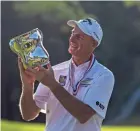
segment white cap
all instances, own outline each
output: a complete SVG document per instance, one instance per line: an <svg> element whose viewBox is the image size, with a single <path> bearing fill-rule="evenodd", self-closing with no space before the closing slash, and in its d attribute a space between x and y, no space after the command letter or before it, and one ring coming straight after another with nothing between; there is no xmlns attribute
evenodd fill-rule
<svg viewBox="0 0 140 131"><path fill-rule="evenodd" d="M93 37L95 41L96 40L98 43L98 47L101 42L103 36L103 32L101 26L100 25L95 19L91 18L86 18L88 19L84 19L77 21L73 20L69 20L67 23L69 26L74 27L77 25L81 30L83 32L88 35Z"/></svg>

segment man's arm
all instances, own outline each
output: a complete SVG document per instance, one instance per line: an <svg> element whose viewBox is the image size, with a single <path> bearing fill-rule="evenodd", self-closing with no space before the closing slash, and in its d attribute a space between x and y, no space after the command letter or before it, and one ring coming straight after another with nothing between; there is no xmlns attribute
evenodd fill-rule
<svg viewBox="0 0 140 131"><path fill-rule="evenodd" d="M84 123L90 119L92 115L93 116L96 113L91 107L85 104L81 101L79 100L75 97L65 90L65 88L63 88L60 84L56 82L57 83L53 83L55 84L50 88L53 93L55 96L60 102L67 111L72 114L75 118L79 120L80 123Z"/></svg>
<svg viewBox="0 0 140 131"><path fill-rule="evenodd" d="M30 88L28 84L28 87L23 85L22 89L22 93L20 98L20 102L19 105L21 114L23 119L27 121L29 121L35 119L38 115L40 111L40 108L37 106L36 105L35 101L33 99L33 90L34 88L30 85L31 86Z"/></svg>
<svg viewBox="0 0 140 131"><path fill-rule="evenodd" d="M35 79L42 83L42 84L47 86L46 88L48 87L59 101L68 112L72 114L75 118L79 120L80 123L84 123L90 119L95 113L99 113L104 119L107 108L110 97L111 96L114 84L114 77L112 73L107 72L102 75L96 80L96 85L94 82L94 87L89 89L90 91L86 94L85 98L84 103L76 98L64 89L55 79L53 70L51 67L51 65L48 65L48 69L42 68L44 67L38 66L39 70L37 71L33 69L28 69L35 77ZM100 104L104 104L104 109L98 106L97 103L99 101L102 103ZM102 96L101 94L100 96L100 92L103 92Z"/></svg>
<svg viewBox="0 0 140 131"><path fill-rule="evenodd" d="M35 70L30 68L28 68L28 72L29 70L31 74L35 76L36 80L37 80L42 83L42 84L46 86L46 88L49 88L55 96L67 111L73 115L77 120L79 120L80 123L84 123L89 120L90 117L95 114L95 111L89 106L76 98L68 92L55 80L54 73L50 65L48 65L48 69L43 68L45 67L38 66L39 70Z"/></svg>
<svg viewBox="0 0 140 131"><path fill-rule="evenodd" d="M40 108L36 106L36 104L34 100L33 99L34 85L35 79L33 75L31 73L24 69L23 64L20 57L18 57L18 65L20 73L21 83L22 81L22 91L19 104L21 114L23 119L28 121L33 119L39 114L40 110Z"/></svg>

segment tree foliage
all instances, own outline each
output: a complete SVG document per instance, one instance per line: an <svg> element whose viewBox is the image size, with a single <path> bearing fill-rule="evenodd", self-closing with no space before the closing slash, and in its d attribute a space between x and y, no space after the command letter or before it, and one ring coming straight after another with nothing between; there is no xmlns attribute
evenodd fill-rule
<svg viewBox="0 0 140 131"><path fill-rule="evenodd" d="M2 24L1 28L2 32L2 100L2 118L6 118L16 120L21 120L20 114L18 108L18 102L21 90L20 86L21 86L17 64L16 54L15 56L9 48L8 41L13 37L37 27L42 30L44 38L43 41L44 46L48 51L51 57L51 61L52 65L54 65L69 59L70 57L67 51L68 47L68 41L70 34L71 29L66 24L69 19L73 19L78 20L87 17L92 17L96 18L101 25L103 29L104 34L102 42L100 46L96 49L95 54L97 59L111 70L112 70L115 76L115 85L112 97L109 106L106 122L113 121L113 119L119 115L121 111L121 107L128 101L135 91L139 88L140 72L139 68L140 66L140 46L139 42L140 32L140 2L132 1L117 1L113 2L109 1L63 1L59 2L45 1L41 2L37 1L22 1L6 2L2 1ZM135 118L130 122L136 124L135 120L140 119L138 111L139 105L138 105L133 112L129 118ZM123 122L128 124L127 119ZM39 121L42 118L38 118Z"/></svg>
<svg viewBox="0 0 140 131"><path fill-rule="evenodd" d="M40 15L43 21L44 20L54 22L60 22L64 20L71 19L80 19L86 16L87 15L81 6L79 2L70 2L66 1L60 2L55 2L51 1L47 2L41 2L37 1L35 2L29 1L27 2L16 2L14 5L14 9L18 12L21 17L33 17L37 15Z"/></svg>

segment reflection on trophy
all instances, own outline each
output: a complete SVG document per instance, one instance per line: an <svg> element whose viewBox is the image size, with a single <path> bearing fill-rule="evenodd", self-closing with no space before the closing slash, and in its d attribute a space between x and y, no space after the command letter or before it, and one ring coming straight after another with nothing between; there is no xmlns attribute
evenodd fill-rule
<svg viewBox="0 0 140 131"><path fill-rule="evenodd" d="M34 29L28 32L18 36L11 39L9 43L11 50L17 54L17 55L21 57L25 70L28 66L29 67L35 68L35 67L40 65L43 66L48 64L49 62L49 55L46 49L44 48L43 43L43 35L41 31L37 28L35 29Z"/></svg>

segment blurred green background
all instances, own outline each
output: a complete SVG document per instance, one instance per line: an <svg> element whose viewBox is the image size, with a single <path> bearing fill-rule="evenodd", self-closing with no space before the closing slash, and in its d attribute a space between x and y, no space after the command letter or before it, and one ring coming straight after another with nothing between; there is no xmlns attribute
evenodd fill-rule
<svg viewBox="0 0 140 131"><path fill-rule="evenodd" d="M70 59L70 56L67 51L68 47L68 40L71 32L71 28L67 26L66 22L70 19L78 20L84 18L91 17L96 18L101 25L103 29L104 35L101 45L97 48L95 53L96 57L99 61L110 69L114 73L116 80L114 90L110 101L108 110L106 118L103 123L104 126L119 125L125 125L140 126L140 41L139 43L140 35L140 2L138 1L92 1L84 2L86 1L70 1L54 2L45 1L41 2L33 1L1 1L1 45L2 49L1 64L1 75L2 73L1 82L1 114L2 120L17 121L23 122L27 124L32 123L42 123L43 125L39 128L43 129L45 125L45 114L40 114L38 118L30 122L23 121L20 114L18 105L21 92L21 85L18 68L17 67L17 57L10 49L8 44L10 39L15 36L26 32L31 30L35 28L39 28L43 33L44 37L43 41L44 46L48 51L51 57L51 61L52 65L54 65L64 61ZM2 124L2 131L14 130L23 131L19 128L21 127L24 129L22 125L11 124L4 121ZM109 130L106 126L103 131ZM136 131L136 128L133 128L133 131ZM36 81L35 88L38 84Z"/></svg>
<svg viewBox="0 0 140 131"><path fill-rule="evenodd" d="M24 124L26 123L16 122L2 121L2 123L1 130L4 131L10 131L8 130L13 131L44 131L45 126L44 124L34 123L30 123L26 124L28 123ZM102 129L102 131L119 131L117 130L122 131L140 131L140 128L137 126L129 126L131 127L127 126L103 126Z"/></svg>

